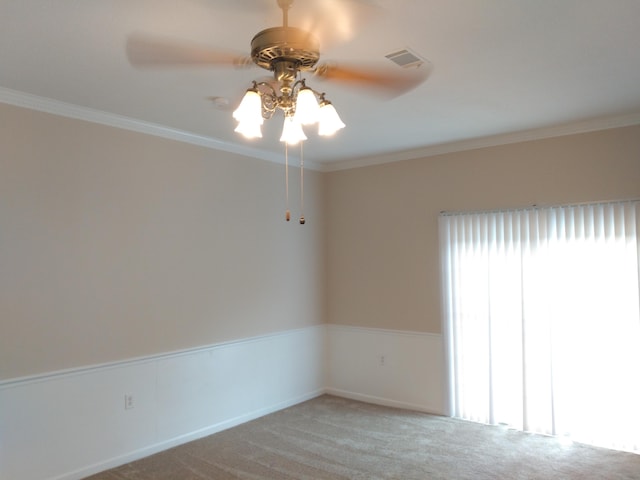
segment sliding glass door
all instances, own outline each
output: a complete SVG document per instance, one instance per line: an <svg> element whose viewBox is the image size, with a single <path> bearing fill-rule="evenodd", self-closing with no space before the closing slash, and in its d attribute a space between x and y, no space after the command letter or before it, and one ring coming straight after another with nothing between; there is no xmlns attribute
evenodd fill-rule
<svg viewBox="0 0 640 480"><path fill-rule="evenodd" d="M608 447L640 452L640 382L639 207L637 201L508 211L440 215L440 225L444 288L445 329L449 353L451 413L457 417L490 424L504 423L523 430L569 437L577 441Z"/></svg>

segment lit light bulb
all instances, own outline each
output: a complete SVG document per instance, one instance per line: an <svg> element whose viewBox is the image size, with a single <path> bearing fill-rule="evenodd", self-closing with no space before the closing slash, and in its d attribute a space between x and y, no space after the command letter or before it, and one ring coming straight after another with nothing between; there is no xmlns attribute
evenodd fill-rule
<svg viewBox="0 0 640 480"><path fill-rule="evenodd" d="M262 138L261 126L260 123L254 123L247 121L241 121L235 129L234 131L243 135L246 139L258 138Z"/></svg>
<svg viewBox="0 0 640 480"><path fill-rule="evenodd" d="M248 89L245 94L239 106L233 113L233 118L242 124L243 123L247 123L261 125L263 124L261 97L256 89Z"/></svg>
<svg viewBox="0 0 640 480"><path fill-rule="evenodd" d="M285 142L290 145L294 145L302 141L307 139L306 135L305 135L301 124L295 120L293 116L287 116L285 118L281 137L279 141Z"/></svg>
<svg viewBox="0 0 640 480"><path fill-rule="evenodd" d="M345 125L340 118L335 108L329 101L323 100L323 101L319 109L319 123L318 134L322 136L331 136L340 129L344 128Z"/></svg>
<svg viewBox="0 0 640 480"><path fill-rule="evenodd" d="M308 125L316 123L318 121L320 108L316 97L311 88L305 87L298 92L294 117L301 125Z"/></svg>

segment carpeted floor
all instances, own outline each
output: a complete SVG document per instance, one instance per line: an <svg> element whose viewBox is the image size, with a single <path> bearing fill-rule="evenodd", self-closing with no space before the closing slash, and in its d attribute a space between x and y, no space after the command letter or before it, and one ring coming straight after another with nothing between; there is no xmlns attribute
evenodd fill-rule
<svg viewBox="0 0 640 480"><path fill-rule="evenodd" d="M621 479L640 479L640 455L597 448L579 444L563 445L553 438L420 413L378 406L326 395L227 430L91 477L90 480L153 480L256 479L300 480L335 479L399 479L403 480L448 479Z"/></svg>

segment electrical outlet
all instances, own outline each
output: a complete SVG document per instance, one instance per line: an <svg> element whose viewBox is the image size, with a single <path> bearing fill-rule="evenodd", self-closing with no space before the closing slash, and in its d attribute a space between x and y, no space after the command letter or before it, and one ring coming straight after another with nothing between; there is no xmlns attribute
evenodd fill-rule
<svg viewBox="0 0 640 480"><path fill-rule="evenodd" d="M385 355L380 355L379 358L379 362L380 366L384 366L386 360Z"/></svg>
<svg viewBox="0 0 640 480"><path fill-rule="evenodd" d="M125 394L124 399L124 406L125 410L132 409L134 406L134 402L133 395L131 394Z"/></svg>

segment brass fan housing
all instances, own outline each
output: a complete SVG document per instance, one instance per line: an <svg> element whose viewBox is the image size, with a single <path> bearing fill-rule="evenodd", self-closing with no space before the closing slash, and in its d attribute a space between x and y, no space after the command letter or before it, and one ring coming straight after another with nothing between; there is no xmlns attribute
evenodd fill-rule
<svg viewBox="0 0 640 480"><path fill-rule="evenodd" d="M308 32L292 27L285 26L266 29L255 35L251 43L251 56L254 62L262 68L272 71L282 70L282 65L277 65L284 63L290 69L293 76L299 71L307 71L313 69L320 57L318 40Z"/></svg>

